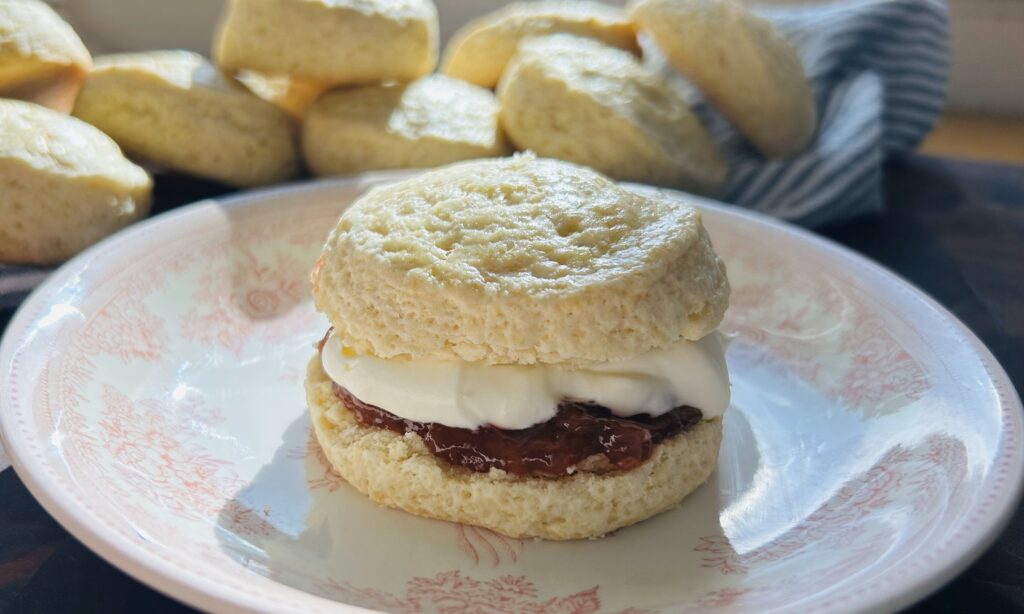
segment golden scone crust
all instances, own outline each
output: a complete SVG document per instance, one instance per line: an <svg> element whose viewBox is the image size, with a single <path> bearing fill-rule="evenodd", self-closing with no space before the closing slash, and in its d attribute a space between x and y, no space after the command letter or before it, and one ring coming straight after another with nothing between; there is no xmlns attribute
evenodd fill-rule
<svg viewBox="0 0 1024 614"><path fill-rule="evenodd" d="M229 0L214 43L214 61L227 70L245 69L339 85L382 82L388 80L411 80L431 72L436 67L438 52L438 29L436 8L431 0Z"/></svg>
<svg viewBox="0 0 1024 614"><path fill-rule="evenodd" d="M787 157L804 151L816 130L816 113L811 90L798 55L793 47L771 23L754 15L736 0L636 0L631 6L631 17L640 29L650 35L676 69L690 80L719 111L767 158Z"/></svg>
<svg viewBox="0 0 1024 614"><path fill-rule="evenodd" d="M304 123L302 143L306 161L311 171L319 175L337 175L377 169L416 168L431 167L467 159L508 155L510 151L498 121L498 102L491 91L441 75L432 75L410 83L373 86L340 90L326 94L308 109Z"/></svg>
<svg viewBox="0 0 1024 614"><path fill-rule="evenodd" d="M0 0L0 97L29 100L63 112L68 112L91 64L91 56L73 29L47 4L39 0Z"/></svg>
<svg viewBox="0 0 1024 614"><path fill-rule="evenodd" d="M442 72L484 87L492 88L496 85L508 62L515 52L518 44L524 37L556 33L568 33L591 38L633 53L640 53L634 30L622 9L597 2L585 0L550 0L544 1L514 3L471 22L456 32L447 46L442 61Z"/></svg>
<svg viewBox="0 0 1024 614"><path fill-rule="evenodd" d="M418 435L361 426L332 392L330 380L322 370L318 355L309 362L305 386L314 432L331 464L352 486L380 504L422 516L482 526L517 539L533 537L561 540L597 537L648 518L673 507L708 478L716 465L721 437L721 419L704 420L691 430L654 447L652 458L632 471L600 474L582 472L560 479L520 478L495 469L486 474L453 467L429 452Z"/></svg>
<svg viewBox="0 0 1024 614"><path fill-rule="evenodd" d="M53 263L66 259L149 212L152 181L145 171L126 159L114 141L94 127L76 119L31 103L0 99L0 199L0 262Z"/></svg>
<svg viewBox="0 0 1024 614"><path fill-rule="evenodd" d="M685 339L698 339L716 329L728 304L729 286L723 262L714 251L698 211L679 199L635 194L592 170L564 162L521 155L515 157L459 163L370 191L344 213L328 239L313 274L315 303L353 350L387 358L401 355L502 364L563 363L582 365L632 356Z"/></svg>
<svg viewBox="0 0 1024 614"><path fill-rule="evenodd" d="M235 77L253 93L262 99L272 103L285 110L296 119L301 120L309 106L326 91L330 89L330 85L321 82L298 79L285 76L273 76L251 71L240 71Z"/></svg>
<svg viewBox="0 0 1024 614"><path fill-rule="evenodd" d="M293 120L284 110L255 96L235 80L223 74L203 57L187 51L160 51L100 57L78 96L73 113L107 133L130 154L166 167L242 187L278 182L292 177L298 170L298 144Z"/></svg>
<svg viewBox="0 0 1024 614"><path fill-rule="evenodd" d="M711 195L718 193L726 177L726 163L703 127L684 102L661 77L642 65L633 55L590 39L564 34L525 39L509 63L497 89L501 107L501 121L511 141L520 149L531 150L542 156L558 158L594 168L616 179L668 186Z"/></svg>

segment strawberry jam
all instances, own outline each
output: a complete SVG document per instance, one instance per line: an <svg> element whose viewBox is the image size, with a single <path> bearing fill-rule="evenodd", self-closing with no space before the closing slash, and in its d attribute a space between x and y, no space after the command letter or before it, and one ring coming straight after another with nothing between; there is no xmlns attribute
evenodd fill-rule
<svg viewBox="0 0 1024 614"><path fill-rule="evenodd" d="M432 453L451 464L477 472L488 472L492 467L523 477L559 477L569 475L579 470L595 472L624 471L638 467L650 457L655 445L691 428L702 419L702 411L688 406L677 407L660 416L640 415L625 418L615 416L606 408L595 403L566 400L559 405L557 415L548 421L524 429L508 430L487 426L474 429L455 428L436 423L422 423L403 419L381 408L364 403L335 383L332 390L362 425L387 429L399 433L417 433Z"/></svg>

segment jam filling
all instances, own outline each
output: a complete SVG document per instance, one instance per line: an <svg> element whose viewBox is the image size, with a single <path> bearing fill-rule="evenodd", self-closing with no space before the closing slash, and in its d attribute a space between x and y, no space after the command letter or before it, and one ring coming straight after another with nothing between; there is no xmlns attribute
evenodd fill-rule
<svg viewBox="0 0 1024 614"><path fill-rule="evenodd" d="M418 434L432 453L449 463L477 472L487 472L493 467L518 476L541 477L561 477L581 470L599 473L634 469L650 458L654 446L695 426L702 418L701 410L681 405L657 417L643 414L626 418L614 416L609 409L592 402L565 400L559 404L556 416L547 421L524 429L508 430L491 426L469 429L451 427L436 423L423 423L404 419L381 408L363 402L336 383L332 383L334 393L361 425L387 429L402 434L410 432Z"/></svg>
<svg viewBox="0 0 1024 614"><path fill-rule="evenodd" d="M562 401L554 418L524 429L506 430L487 425L474 430L406 420L378 407L364 403L334 382L333 392L362 425L383 428L399 433L413 432L419 435L432 453L450 463L477 472L487 472L494 467L518 476L551 477L565 476L581 469L594 472L621 471L636 468L649 458L655 445L695 426L703 418L700 410L687 406L678 407L660 416L640 415L624 418L615 416L606 408L591 402Z"/></svg>

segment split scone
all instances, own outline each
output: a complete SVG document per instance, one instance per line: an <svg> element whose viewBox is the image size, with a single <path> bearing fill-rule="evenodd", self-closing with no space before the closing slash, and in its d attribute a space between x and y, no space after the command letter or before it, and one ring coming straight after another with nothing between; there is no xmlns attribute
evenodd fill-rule
<svg viewBox="0 0 1024 614"><path fill-rule="evenodd" d="M659 75L641 64L633 55L590 39L564 34L524 39L497 87L502 125L511 141L520 149L589 166L616 179L681 188L711 196L719 192L726 178L726 164L707 132L686 104Z"/></svg>
<svg viewBox="0 0 1024 614"><path fill-rule="evenodd" d="M492 92L465 82L436 74L408 83L396 83L338 90L325 94L308 108L303 125L302 145L307 165L314 174L323 176L347 174L370 170L432 167L467 159L507 155L511 152L498 122L498 102Z"/></svg>
<svg viewBox="0 0 1024 614"><path fill-rule="evenodd" d="M767 158L781 158L798 154L808 146L816 130L816 114L812 92L797 52L771 22L755 15L737 0L635 0L631 6L631 16L641 30L650 35L672 65L698 88L709 101Z"/></svg>
<svg viewBox="0 0 1024 614"><path fill-rule="evenodd" d="M243 188L286 180L297 173L299 165L298 147L293 120L284 110L254 95L236 80L224 74L200 55L186 51L152 51L99 57L76 101L73 114L108 133L129 154L162 166Z"/></svg>
<svg viewBox="0 0 1024 614"><path fill-rule="evenodd" d="M229 0L214 42L214 58L218 65L230 72L243 69L336 85L383 82L389 80L411 80L431 72L436 67L438 52L438 16L432 0Z"/></svg>
<svg viewBox="0 0 1024 614"><path fill-rule="evenodd" d="M678 199L632 193L592 170L563 162L523 156L459 163L369 192L344 213L328 239L312 276L314 301L333 325L308 367L306 390L315 433L328 458L348 483L378 503L423 516L482 526L510 536L567 539L597 537L671 508L707 479L715 467L729 391L723 344L715 330L727 306L730 284L696 210Z"/></svg>
<svg viewBox="0 0 1024 614"><path fill-rule="evenodd" d="M0 0L0 97L29 99L62 111L68 111L75 94L91 64L91 56L81 40L71 27L46 3L40 0Z"/></svg>
<svg viewBox="0 0 1024 614"><path fill-rule="evenodd" d="M48 264L63 261L148 213L150 208L152 181L146 171L126 159L115 142L95 127L72 117L29 102L0 99L0 198L0 262Z"/></svg>
<svg viewBox="0 0 1024 614"><path fill-rule="evenodd" d="M587 0L542 0L514 3L473 21L461 28L452 38L446 48L441 69L445 74L488 88L495 87L509 60L513 56L520 41L526 37L557 33L567 33L588 37L636 54L640 52L633 27L622 8Z"/></svg>

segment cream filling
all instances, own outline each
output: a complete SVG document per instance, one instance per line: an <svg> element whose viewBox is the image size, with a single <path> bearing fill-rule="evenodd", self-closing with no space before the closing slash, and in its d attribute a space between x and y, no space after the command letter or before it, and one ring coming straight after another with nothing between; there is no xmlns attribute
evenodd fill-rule
<svg viewBox="0 0 1024 614"><path fill-rule="evenodd" d="M653 350L639 356L572 369L550 364L518 365L489 365L469 362L420 359L386 359L353 353L345 348L342 340L332 333L322 351L322 366L330 378L364 403L374 405L409 421L438 423L452 427L474 429L488 424L503 429L522 429L553 418L562 399L596 402L620 417L642 414L658 416L684 404L701 410L705 419L721 416L730 403L730 389L725 357L726 340L716 332L696 341L680 341L667 348Z"/></svg>

